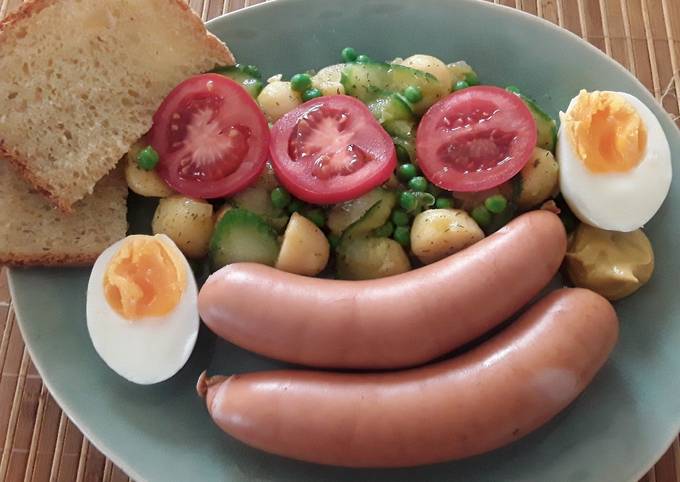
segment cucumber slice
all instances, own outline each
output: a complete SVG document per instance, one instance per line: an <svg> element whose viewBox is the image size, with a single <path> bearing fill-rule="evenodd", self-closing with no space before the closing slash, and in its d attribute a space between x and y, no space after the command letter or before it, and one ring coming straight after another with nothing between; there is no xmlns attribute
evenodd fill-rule
<svg viewBox="0 0 680 482"><path fill-rule="evenodd" d="M528 98L522 98L531 111L536 123L537 129L537 147L554 152L557 140L557 129L556 122L547 114L532 100Z"/></svg>
<svg viewBox="0 0 680 482"><path fill-rule="evenodd" d="M348 63L342 71L340 81L344 88L346 94L355 97L364 102L371 102L386 90L389 84L389 75L390 65L383 63L370 62L366 63Z"/></svg>
<svg viewBox="0 0 680 482"><path fill-rule="evenodd" d="M341 250L343 243L367 236L373 231L384 225L389 219L393 209L396 204L396 197L392 192L388 191L382 190L385 194L382 198L368 209L359 220L350 225L343 233L340 243L339 250Z"/></svg>
<svg viewBox="0 0 680 482"><path fill-rule="evenodd" d="M409 105L408 101L400 94L393 94L395 93L379 97L368 105L369 109L387 132L392 136L395 144L404 148L408 154L411 162L415 161L415 117Z"/></svg>
<svg viewBox="0 0 680 482"><path fill-rule="evenodd" d="M421 89L422 94L422 98L419 102L410 104L413 111L417 114L421 115L431 106L449 93L449 86L445 86L434 76L428 73L402 65L392 64L390 67L390 79L389 90L396 92L403 92L408 86L415 86Z"/></svg>
<svg viewBox="0 0 680 482"><path fill-rule="evenodd" d="M414 116L407 100L401 94L395 93L387 93L378 97L368 104L368 108L376 119L385 127L386 123L406 122L409 123L414 123Z"/></svg>
<svg viewBox="0 0 680 482"><path fill-rule="evenodd" d="M281 216L270 218L265 218L265 221L273 228L278 232L283 232L286 227L288 223L290 218L288 215L282 214Z"/></svg>
<svg viewBox="0 0 680 482"><path fill-rule="evenodd" d="M384 123L383 127L390 135L404 139L409 140L415 140L415 122L407 120L392 120Z"/></svg>
<svg viewBox="0 0 680 482"><path fill-rule="evenodd" d="M288 219L283 210L275 207L271 202L270 191L263 186L259 185L248 188L231 198L231 202L237 207L251 212L261 217L269 224L277 230L283 229L287 223Z"/></svg>
<svg viewBox="0 0 680 482"><path fill-rule="evenodd" d="M415 129L415 121L396 120L383 123L383 128L391 135L395 146L399 146L406 150L410 158L410 162L416 164L416 157L415 138L416 134Z"/></svg>
<svg viewBox="0 0 680 482"><path fill-rule="evenodd" d="M387 205L391 205L390 210L396 203L395 194L382 188L377 188L367 193L356 199L335 205L330 211L327 220L327 225L333 234L340 236L349 226L353 225L365 215L373 206L382 201Z"/></svg>
<svg viewBox="0 0 680 482"><path fill-rule="evenodd" d="M392 137L395 146L399 146L403 148L408 154L409 158L409 162L417 165L416 152L415 141L415 137L409 138L405 138L397 136Z"/></svg>
<svg viewBox="0 0 680 482"><path fill-rule="evenodd" d="M232 203L237 207L244 209L264 217L275 217L280 215L284 212L280 209L275 208L271 202L270 194L267 189L255 186L253 186L238 193L231 198Z"/></svg>
<svg viewBox="0 0 680 482"><path fill-rule="evenodd" d="M336 270L339 278L344 279L374 279L404 272L410 270L410 263L406 254L401 246L395 241L388 238L370 236L374 231L382 226L387 222L396 203L395 194L389 191L381 190L381 198L374 204L355 222L345 230L340 240L337 250Z"/></svg>
<svg viewBox="0 0 680 482"><path fill-rule="evenodd" d="M554 152L557 140L557 129L556 122L542 109L538 105L533 99L523 94L515 87L508 87L507 90L518 95L529 109L533 116L537 127L537 147Z"/></svg>
<svg viewBox="0 0 680 482"><path fill-rule="evenodd" d="M371 103L386 92L400 93L410 86L420 87L423 97L419 102L410 104L411 110L417 114L422 114L434 103L448 93L448 86L444 86L431 74L404 66L393 64L371 62L367 63L348 63L341 74L341 82L347 95L351 95L367 103Z"/></svg>
<svg viewBox="0 0 680 482"><path fill-rule="evenodd" d="M276 233L260 216L243 209L235 208L228 211L216 225L210 244L209 253L211 268L214 271L228 264L239 262L254 262L274 266L277 259L280 247L278 242Z"/></svg>
<svg viewBox="0 0 680 482"><path fill-rule="evenodd" d="M242 65L238 64L233 66L219 67L213 70L213 72L230 78L244 87L253 98L256 98L262 90L264 86L264 82L259 76L255 76Z"/></svg>

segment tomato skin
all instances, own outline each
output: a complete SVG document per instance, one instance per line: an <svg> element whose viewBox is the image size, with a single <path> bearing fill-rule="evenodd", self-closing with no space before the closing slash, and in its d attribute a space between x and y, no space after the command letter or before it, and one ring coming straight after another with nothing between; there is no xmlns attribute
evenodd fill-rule
<svg viewBox="0 0 680 482"><path fill-rule="evenodd" d="M475 86L455 92L433 105L422 118L416 136L416 149L419 166L428 180L442 189L460 192L476 192L494 188L516 175L530 159L537 140L536 124L528 108L518 97L500 88L491 86Z"/></svg>
<svg viewBox="0 0 680 482"><path fill-rule="evenodd" d="M357 198L388 180L397 165L396 151L392 139L374 118L368 109L360 100L344 95L332 95L313 99L299 106L279 119L271 129L270 154L275 173L280 183L297 198L313 204L333 204ZM328 165L318 163L325 157L329 158Z"/></svg>
<svg viewBox="0 0 680 482"><path fill-rule="evenodd" d="M187 79L170 92L154 115L152 128L148 136L149 142L159 154L160 160L156 168L162 179L176 191L195 198L208 199L227 197L243 190L255 181L263 170L267 159L269 139L269 130L267 122L258 105L241 85L224 76L216 74L202 74Z"/></svg>

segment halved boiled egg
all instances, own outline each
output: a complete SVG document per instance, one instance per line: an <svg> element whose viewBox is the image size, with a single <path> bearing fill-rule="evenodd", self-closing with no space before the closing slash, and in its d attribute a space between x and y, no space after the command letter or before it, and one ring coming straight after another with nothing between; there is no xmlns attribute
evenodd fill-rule
<svg viewBox="0 0 680 482"><path fill-rule="evenodd" d="M669 191L672 175L670 146L658 120L647 106L635 97L626 93L603 91L588 92L583 90L571 102L566 112L560 114L561 125L558 137L557 156L560 167L560 187L565 200L578 218L587 224L607 230L630 232L642 227L660 208Z"/></svg>
<svg viewBox="0 0 680 482"><path fill-rule="evenodd" d="M88 330L96 351L110 368L128 380L140 384L152 384L168 379L184 366L194 347L198 333L199 321L197 306L197 286L188 262L171 239L163 234L153 236L139 235L129 236L106 249L97 260L90 275L87 296L87 322Z"/></svg>

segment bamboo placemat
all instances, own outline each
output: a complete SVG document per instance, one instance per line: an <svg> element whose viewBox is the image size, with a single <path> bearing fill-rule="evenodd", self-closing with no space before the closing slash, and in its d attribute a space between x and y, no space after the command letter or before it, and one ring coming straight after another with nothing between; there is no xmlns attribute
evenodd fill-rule
<svg viewBox="0 0 680 482"><path fill-rule="evenodd" d="M130 479L89 443L62 412L46 390L24 347L15 319L6 279L6 271L3 267L0 278L0 442L2 449L0 461L0 480L8 482L97 481L126 482ZM629 69L659 100L680 125L680 0L494 0L494 2L521 9L556 23L586 39ZM676 438L673 444L652 470L643 478L642 482L680 482L680 441ZM264 0L189 0L190 5L205 20L258 3ZM0 18L20 4L22 0L0 0Z"/></svg>

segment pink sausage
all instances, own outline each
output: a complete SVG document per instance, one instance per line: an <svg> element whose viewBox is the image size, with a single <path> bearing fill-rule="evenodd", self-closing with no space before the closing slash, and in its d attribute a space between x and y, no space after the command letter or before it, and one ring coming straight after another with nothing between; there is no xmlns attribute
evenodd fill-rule
<svg viewBox="0 0 680 482"><path fill-rule="evenodd" d="M203 374L198 383L199 394L204 397L212 418L225 432L247 444L268 452L309 462L352 467L405 467L463 458L492 450L515 441L544 424L573 401L584 389L607 359L617 340L618 320L612 305L601 296L585 289L562 289L549 294L502 332L476 348L458 357L433 365L404 371L381 374L346 374L312 371L275 371L209 378Z"/></svg>
<svg viewBox="0 0 680 482"><path fill-rule="evenodd" d="M447 353L473 340L504 321L528 302L548 284L558 270L566 252L566 234L558 216L546 211L533 211L517 218L493 235L446 259L404 274L372 281L344 281L311 278L288 273L259 264L235 264L226 266L209 277L199 294L198 307L203 321L217 335L248 350L279 360L316 367L385 369L418 365Z"/></svg>

